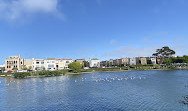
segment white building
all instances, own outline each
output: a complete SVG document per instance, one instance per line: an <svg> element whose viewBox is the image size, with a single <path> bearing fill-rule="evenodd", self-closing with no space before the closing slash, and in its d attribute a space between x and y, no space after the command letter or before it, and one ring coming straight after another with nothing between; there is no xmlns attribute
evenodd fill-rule
<svg viewBox="0 0 188 111"><path fill-rule="evenodd" d="M95 67L100 67L100 60L94 59L92 59L88 61L89 63L89 67L93 68L92 67L94 68Z"/></svg>
<svg viewBox="0 0 188 111"><path fill-rule="evenodd" d="M72 59L57 59L56 62L56 69L59 70L68 69L68 65L73 62Z"/></svg>
<svg viewBox="0 0 188 111"><path fill-rule="evenodd" d="M32 64L33 70L43 70L45 67L44 60L42 59L33 59L33 63Z"/></svg>
<svg viewBox="0 0 188 111"><path fill-rule="evenodd" d="M136 65L136 58L130 58L130 65Z"/></svg>
<svg viewBox="0 0 188 111"><path fill-rule="evenodd" d="M151 57L150 59L153 65L154 63L154 65L157 64L157 59L155 57Z"/></svg>
<svg viewBox="0 0 188 111"><path fill-rule="evenodd" d="M45 60L44 61L45 66L44 64L45 67L45 70L56 70L56 59L54 58L48 58Z"/></svg>

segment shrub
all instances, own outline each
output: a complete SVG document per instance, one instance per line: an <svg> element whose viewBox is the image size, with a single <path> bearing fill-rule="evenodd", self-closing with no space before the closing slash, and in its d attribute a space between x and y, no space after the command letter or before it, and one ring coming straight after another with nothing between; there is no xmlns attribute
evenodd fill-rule
<svg viewBox="0 0 188 111"><path fill-rule="evenodd" d="M28 72L17 72L12 75L16 78L24 78L28 76L30 76L32 75Z"/></svg>

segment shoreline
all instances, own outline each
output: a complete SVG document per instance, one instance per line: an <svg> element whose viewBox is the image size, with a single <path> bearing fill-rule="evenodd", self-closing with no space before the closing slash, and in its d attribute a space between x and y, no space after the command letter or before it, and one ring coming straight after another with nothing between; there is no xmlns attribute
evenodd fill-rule
<svg viewBox="0 0 188 111"><path fill-rule="evenodd" d="M87 72L73 73L61 74L58 76L71 75L75 75L88 74L93 73L108 72L120 72L135 71L160 71L175 70L179 70L177 69L150 69L148 70L123 70L109 71L95 71ZM57 76L52 76L40 75L36 75L34 76L28 76L25 78L38 78L51 77L55 77ZM13 75L9 75L11 74L7 75L0 75L0 78L14 78ZM180 69L183 70L188 70L188 69Z"/></svg>

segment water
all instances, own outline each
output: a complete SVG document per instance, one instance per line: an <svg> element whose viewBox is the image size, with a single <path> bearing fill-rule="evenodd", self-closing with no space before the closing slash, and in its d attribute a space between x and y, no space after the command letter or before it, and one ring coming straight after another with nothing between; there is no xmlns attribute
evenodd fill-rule
<svg viewBox="0 0 188 111"><path fill-rule="evenodd" d="M19 79L7 78L0 78L0 111L38 111L42 110L51 111L58 110L63 111L76 110L85 111L83 110L100 111L112 111L116 110L121 111L188 111L188 106L182 104L178 102L184 98L182 96L188 95L188 70L179 70L175 71L141 71L119 72L108 72L87 74L77 75L69 75L56 77L40 78Z"/></svg>

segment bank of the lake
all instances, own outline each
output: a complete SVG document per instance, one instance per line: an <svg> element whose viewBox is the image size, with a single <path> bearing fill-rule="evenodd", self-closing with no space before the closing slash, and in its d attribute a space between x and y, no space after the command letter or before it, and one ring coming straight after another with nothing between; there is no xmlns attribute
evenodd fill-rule
<svg viewBox="0 0 188 111"><path fill-rule="evenodd" d="M7 73L2 73L1 72L0 77L7 77L22 78L42 77L46 77L59 76L67 74L80 74L87 73L102 72L115 72L130 71L146 70L172 70L169 68L160 68L156 69L156 68L154 69L150 67L146 66L140 67L136 67L136 68L132 66L131 68L120 67L110 68L96 68L86 69L82 69L78 72L74 72L70 70L64 70L48 71L37 71L27 72L23 72Z"/></svg>

